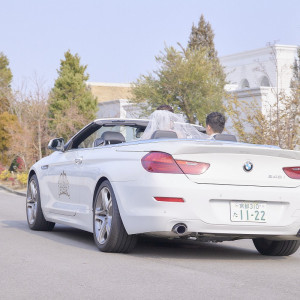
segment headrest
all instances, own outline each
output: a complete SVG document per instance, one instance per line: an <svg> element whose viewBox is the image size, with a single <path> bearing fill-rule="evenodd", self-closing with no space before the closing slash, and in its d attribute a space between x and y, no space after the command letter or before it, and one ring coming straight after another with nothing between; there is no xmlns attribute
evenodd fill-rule
<svg viewBox="0 0 300 300"><path fill-rule="evenodd" d="M96 147L100 145L117 144L125 142L125 139L123 135L119 132L109 131L105 131L107 132L102 133L101 137L95 140L94 145Z"/></svg>
<svg viewBox="0 0 300 300"><path fill-rule="evenodd" d="M173 131L159 130L155 130L157 131L154 131L151 137L151 139L155 139L172 138L178 138L177 133Z"/></svg>
<svg viewBox="0 0 300 300"><path fill-rule="evenodd" d="M216 134L215 136L214 134L214 138L215 140L228 141L237 142L237 139L235 135L227 134Z"/></svg>

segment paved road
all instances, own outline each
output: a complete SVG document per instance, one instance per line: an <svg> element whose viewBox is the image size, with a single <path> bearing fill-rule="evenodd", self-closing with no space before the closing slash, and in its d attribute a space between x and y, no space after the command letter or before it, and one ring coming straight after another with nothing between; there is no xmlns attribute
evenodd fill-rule
<svg viewBox="0 0 300 300"><path fill-rule="evenodd" d="M142 299L268 299L300 299L300 251L289 257L266 257L259 255L249 240L216 244L163 242L151 239L144 239L131 254L109 254L99 252L94 245L92 234L62 226L56 226L52 232L35 232L28 229L26 221L24 198L0 190L0 299Z"/></svg>

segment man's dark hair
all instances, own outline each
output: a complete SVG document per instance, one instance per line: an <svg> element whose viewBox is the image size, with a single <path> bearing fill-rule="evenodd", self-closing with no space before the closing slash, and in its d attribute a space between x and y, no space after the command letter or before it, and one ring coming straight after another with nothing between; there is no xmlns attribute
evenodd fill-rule
<svg viewBox="0 0 300 300"><path fill-rule="evenodd" d="M174 112L173 108L169 105L161 105L155 110L166 110L171 112L174 113Z"/></svg>
<svg viewBox="0 0 300 300"><path fill-rule="evenodd" d="M206 126L209 125L215 133L222 133L223 129L224 131L225 123L225 119L224 115L218 112L213 112L208 115L207 114L206 121Z"/></svg>

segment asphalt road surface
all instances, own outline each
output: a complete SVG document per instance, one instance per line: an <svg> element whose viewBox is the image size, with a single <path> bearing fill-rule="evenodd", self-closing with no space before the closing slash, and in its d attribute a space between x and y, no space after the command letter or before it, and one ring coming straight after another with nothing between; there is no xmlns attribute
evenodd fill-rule
<svg viewBox="0 0 300 300"><path fill-rule="evenodd" d="M25 198L0 190L0 299L147 299L300 299L300 251L289 257L267 257L259 255L250 240L219 243L198 243L163 241L155 239L143 239L131 254L112 254L99 252L94 244L92 234L68 227L57 225L52 232L36 232L28 229L25 212Z"/></svg>

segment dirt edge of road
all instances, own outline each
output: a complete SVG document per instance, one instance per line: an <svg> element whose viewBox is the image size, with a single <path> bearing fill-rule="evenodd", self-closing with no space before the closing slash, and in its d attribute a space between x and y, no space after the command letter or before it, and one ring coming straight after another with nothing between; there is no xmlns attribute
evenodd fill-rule
<svg viewBox="0 0 300 300"><path fill-rule="evenodd" d="M0 185L0 191L1 189L7 191L11 193L13 193L20 196L26 196L26 191L17 191L9 188L2 185Z"/></svg>

